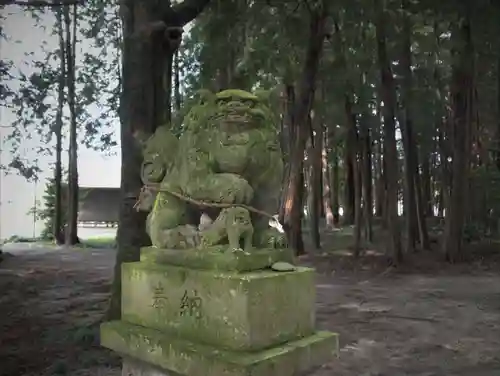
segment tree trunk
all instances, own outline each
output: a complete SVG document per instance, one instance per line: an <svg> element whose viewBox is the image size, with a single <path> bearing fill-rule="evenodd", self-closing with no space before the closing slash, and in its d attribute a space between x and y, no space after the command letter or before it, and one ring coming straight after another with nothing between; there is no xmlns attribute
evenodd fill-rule
<svg viewBox="0 0 500 376"><path fill-rule="evenodd" d="M77 5L73 5L73 31L70 30L71 24L69 5L64 7L64 14L66 34L66 64L68 95L68 103L70 111L70 118L68 164L68 213L65 243L70 246L78 243L77 227L78 209L79 204L78 193L78 175L77 150L78 146L77 141L77 130L76 99L75 87L76 83L75 68L76 36L77 10Z"/></svg>
<svg viewBox="0 0 500 376"><path fill-rule="evenodd" d="M410 252L415 250L417 235L423 249L429 249L429 243L427 229L424 214L424 207L420 182L417 142L414 137L412 112L413 98L412 94L413 90L413 74L411 70L412 59L411 56L411 35L412 29L408 0L402 0L402 8L404 17L403 36L403 42L401 58L401 62L403 73L403 96L404 118L400 125L403 140L405 164L405 184L406 192L405 203L407 211L406 225L407 225L406 251Z"/></svg>
<svg viewBox="0 0 500 376"><path fill-rule="evenodd" d="M440 41L440 36L439 23L435 21L433 27L436 44L437 47L434 53L434 61L435 65L434 72L434 79L437 90L435 100L436 104L435 125L437 144L437 149L439 156L439 178L437 179L435 188L438 192L438 202L437 209L439 217L443 217L445 208L449 199L451 183L451 174L448 159L451 155L450 141L447 137L451 139L451 135L450 116L449 112L446 108L447 104L445 100L445 89L441 74L439 67L440 55L439 57Z"/></svg>
<svg viewBox="0 0 500 376"><path fill-rule="evenodd" d="M358 158L359 153L358 152L359 148L357 147L358 143L356 143L356 147L355 151L352 155L353 160L352 160L354 183L354 197L355 199L354 206L354 255L357 259L359 257L361 249L361 241L362 219L362 189L361 168L361 164Z"/></svg>
<svg viewBox="0 0 500 376"><path fill-rule="evenodd" d="M432 193L431 175L430 168L430 159L425 153L421 153L422 157L421 168L422 166L422 198L424 209L424 217L432 217L434 214L433 208Z"/></svg>
<svg viewBox="0 0 500 376"><path fill-rule="evenodd" d="M497 169L500 171L500 38L497 37L497 55L498 53L497 60L497 132L496 155L495 160ZM498 28L499 34L496 36L500 35L500 23L498 23ZM500 11L498 13L496 14L500 14ZM498 9L500 10L500 7Z"/></svg>
<svg viewBox="0 0 500 376"><path fill-rule="evenodd" d="M343 209L343 213L342 224L345 226L352 225L354 224L355 200L355 190L354 167L352 162L353 158L354 151L352 145L347 145L344 149L345 154L344 157L344 167L345 175Z"/></svg>
<svg viewBox="0 0 500 376"><path fill-rule="evenodd" d="M328 129L323 129L323 138L322 159L322 177L323 191L322 189L323 197L323 204L325 215L326 229L333 229L335 226L334 216L332 207L332 203L331 174L330 166L329 161L329 154L328 152L330 144L330 137L328 133Z"/></svg>
<svg viewBox="0 0 500 376"><path fill-rule="evenodd" d="M366 241L371 242L373 241L373 229L372 225L373 209L372 169L372 158L371 141L369 121L369 115L365 112L361 117L360 145L361 180L363 201L363 214L365 234Z"/></svg>
<svg viewBox="0 0 500 376"><path fill-rule="evenodd" d="M294 106L296 101L295 94L295 88L293 84L285 84L285 109L283 118L283 123L281 135L281 141L283 156L287 165L290 158L290 153L291 145L293 145L293 138L292 125L295 124L294 115Z"/></svg>
<svg viewBox="0 0 500 376"><path fill-rule="evenodd" d="M471 33L470 12L466 11L460 24L452 31L452 38L454 45L452 52L455 58L452 68L452 84L451 88L453 132L452 142L453 146L452 165L452 178L451 193L446 208L445 226L443 244L443 251L448 262L455 262L463 260L462 236L465 220L469 162L469 145L472 114L474 63L474 54Z"/></svg>
<svg viewBox="0 0 500 376"><path fill-rule="evenodd" d="M146 213L135 211L134 205L142 185L140 175L142 159L142 152L134 136L138 132L153 134L157 126L171 122L171 98L172 64L173 55L180 44L181 34L180 28L195 18L203 9L210 0L186 0L179 4L171 5L169 1L158 2L153 0L124 0L120 5L120 12L123 23L122 85L120 107L122 166L121 173L121 200L117 238L118 251L116 257L110 304L106 315L108 320L120 319L121 313L121 263L139 261L141 247L151 243L145 231Z"/></svg>
<svg viewBox="0 0 500 376"><path fill-rule="evenodd" d="M356 118L354 113L353 113L351 100L346 93L344 96L344 106L346 119L347 137L345 145L345 154L344 158L345 172L346 173L345 178L344 193L345 197L344 204L343 225L353 225L355 220L356 200L356 187L355 182L357 151L357 139Z"/></svg>
<svg viewBox="0 0 500 376"><path fill-rule="evenodd" d="M332 176L332 207L334 223L335 226L339 226L340 222L340 205L339 201L340 189L339 163L339 157L338 146L333 147Z"/></svg>
<svg viewBox="0 0 500 376"><path fill-rule="evenodd" d="M285 96L283 112L283 117L281 125L280 141L282 149L284 172L282 187L286 187L286 183L290 174L290 160L291 158L290 153L294 140L295 128L293 128L294 120L295 89L293 84L285 84L284 96ZM282 190L280 201L279 217L281 222L285 215L286 192Z"/></svg>
<svg viewBox="0 0 500 376"><path fill-rule="evenodd" d="M293 126L296 131L291 153L289 175L287 180L284 216L282 223L284 223L287 232L289 245L299 254L305 253L301 237L301 224L300 220L303 204L302 200L303 182L302 172L305 146L310 132L307 126L307 121L313 100L316 83L316 79L320 58L322 53L325 34L327 14L326 0L316 6L316 8L311 10L311 16L309 40L303 69L299 80L297 100L294 110L294 122Z"/></svg>
<svg viewBox="0 0 500 376"><path fill-rule="evenodd" d="M394 80L391 68L391 63L387 54L386 39L386 19L385 0L375 0L377 12L376 32L377 38L377 44L378 62L381 76L382 88L382 95L384 106L384 173L386 177L387 189L386 205L388 229L389 230L388 243L391 254L392 262L397 265L402 261L403 257L400 234L398 212L398 158L395 135L395 114L396 96Z"/></svg>
<svg viewBox="0 0 500 376"><path fill-rule="evenodd" d="M323 139L322 125L321 121L317 115L313 115L310 120L315 131L309 154L310 159L310 192L311 196L310 215L310 227L312 243L316 250L321 248L319 225L319 221L321 212L322 193L321 195L322 185L322 161Z"/></svg>
<svg viewBox="0 0 500 376"><path fill-rule="evenodd" d="M177 114L178 113L179 113L181 108L181 104L180 81L180 61L179 50L177 50L174 55L174 96L175 104L174 108Z"/></svg>
<svg viewBox="0 0 500 376"><path fill-rule="evenodd" d="M56 244L60 245L65 243L63 223L62 198L62 136L63 120L64 96L64 92L66 76L66 65L64 32L63 17L62 10L59 8L55 10L58 28L59 48L60 67L58 79L58 101L54 132L56 137L56 159L54 173L55 194L54 201L54 210L53 237Z"/></svg>
<svg viewBox="0 0 500 376"><path fill-rule="evenodd" d="M375 155L375 216L379 218L383 218L385 214L384 207L385 209L385 177L383 171L383 142L381 122L381 110L380 101L378 101L376 113L376 121L375 134L377 138L376 140Z"/></svg>

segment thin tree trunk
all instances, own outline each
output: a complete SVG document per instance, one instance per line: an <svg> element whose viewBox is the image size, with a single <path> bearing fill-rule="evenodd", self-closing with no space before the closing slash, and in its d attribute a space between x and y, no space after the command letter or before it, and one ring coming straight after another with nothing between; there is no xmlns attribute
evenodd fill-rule
<svg viewBox="0 0 500 376"><path fill-rule="evenodd" d="M285 172L283 178L283 182L282 186L286 188L286 183L290 174L290 163L291 157L290 153L294 142L294 129L293 124L295 123L294 118L295 90L295 86L291 84L284 84L285 88L284 92L285 98L284 102L283 119L281 126L280 142L282 147L283 163ZM280 202L279 217L281 221L284 217L285 213L286 191L282 191Z"/></svg>
<svg viewBox="0 0 500 376"><path fill-rule="evenodd" d="M361 250L361 241L362 219L362 189L361 168L361 164L359 158L359 149L357 146L355 151L352 155L353 160L352 161L354 180L354 198L355 196L354 211L354 255L357 259L359 257ZM356 146L359 144L356 142Z"/></svg>
<svg viewBox="0 0 500 376"><path fill-rule="evenodd" d="M381 77L382 87L382 96L384 104L384 173L386 177L387 189L387 220L389 233L388 243L393 264L399 264L403 258L401 243L398 213L398 157L396 145L395 130L395 114L396 96L394 78L392 73L390 61L387 53L386 38L386 21L385 0L375 0L377 12L377 17L376 28L378 60Z"/></svg>
<svg viewBox="0 0 500 376"><path fill-rule="evenodd" d="M319 225L319 221L321 212L322 169L323 134L321 121L317 115L314 115L310 120L315 131L315 134L311 143L311 153L309 154L311 158L310 168L311 172L310 185L311 202L310 209L310 227L312 243L316 250L321 248Z"/></svg>
<svg viewBox="0 0 500 376"><path fill-rule="evenodd" d="M175 53L174 58L174 95L175 105L174 109L178 114L181 108L181 103L180 82L180 60L179 51L178 49Z"/></svg>
<svg viewBox="0 0 500 376"><path fill-rule="evenodd" d="M404 156L404 209L406 229L405 228L406 238L405 249L407 253L414 252L417 240L418 221L416 207L416 199L415 179L414 175L415 171L415 155L411 143L414 142L413 137L411 105L412 76L411 67L411 26L406 1L402 0L403 25L403 40L401 58L401 62L403 74L403 93L402 98L404 115L400 122L401 133L403 142Z"/></svg>
<svg viewBox="0 0 500 376"><path fill-rule="evenodd" d="M68 162L68 214L65 245L73 245L78 243L77 227L78 209L78 170L77 157L78 153L77 134L76 97L75 89L76 81L75 69L76 35L77 11L77 5L73 5L73 31L70 30L71 23L69 6L64 6L64 13L66 32L66 55L67 71L68 103L70 111L70 118Z"/></svg>
<svg viewBox="0 0 500 376"><path fill-rule="evenodd" d="M57 20L57 24L59 43L59 51L60 67L58 79L58 101L54 132L56 137L56 159L54 173L55 195L54 210L53 237L56 244L60 245L65 242L64 236L62 202L62 134L63 122L64 92L66 77L66 66L64 29L62 9L58 7L55 11Z"/></svg>
<svg viewBox="0 0 500 376"><path fill-rule="evenodd" d="M351 93L353 92L351 82L346 78L343 83L344 97L344 112L347 135L344 151L344 166L345 180L343 196L343 217L342 221L343 225L350 225L354 224L355 218L356 197L355 176L355 168L354 164L356 160L357 146L357 138L356 117L353 111L352 106ZM349 69L347 65L344 41L342 33L343 31L336 19L334 23L336 53L339 57L339 63L344 72L348 72Z"/></svg>
<svg viewBox="0 0 500 376"><path fill-rule="evenodd" d="M354 167L352 163L353 157L354 152L351 145L347 146L347 144L343 152L345 152L344 159L345 182L343 196L344 194L343 207L343 215L342 224L345 226L354 224L355 208L355 188Z"/></svg>
<svg viewBox="0 0 500 376"><path fill-rule="evenodd" d="M372 225L373 211L373 175L372 168L371 115L371 102L374 96L368 97L363 93L372 91L368 81L368 73L365 69L361 76L361 86L360 97L358 101L363 109L360 118L360 122L359 159L362 191L361 196L363 213L365 241L370 244L373 240L373 229ZM367 30L365 26L361 30L361 37L362 43L366 43L367 39Z"/></svg>
<svg viewBox="0 0 500 376"><path fill-rule="evenodd" d="M362 116L361 120L360 143L361 182L363 191L362 195L363 197L363 214L365 234L366 241L371 242L373 241L373 229L372 225L373 209L372 159L371 140L368 114L365 112Z"/></svg>
<svg viewBox="0 0 500 376"><path fill-rule="evenodd" d="M328 129L323 129L323 136L322 161L322 165L323 201L323 205L325 213L325 220L327 229L332 229L335 227L334 216L332 206L332 201L331 176L331 172L329 162L330 156L328 152L330 144L330 137L328 133Z"/></svg>
<svg viewBox="0 0 500 376"><path fill-rule="evenodd" d="M430 167L430 158L423 153L422 154L422 164L421 162L422 170L422 198L424 209L424 217L432 217L434 214L433 210L432 193L432 189Z"/></svg>
<svg viewBox="0 0 500 376"><path fill-rule="evenodd" d="M453 135L452 178L451 193L446 210L443 251L448 262L455 262L463 260L463 230L465 222L466 206L466 196L468 180L469 158L469 145L472 114L474 63L474 53L471 34L470 13L470 7L467 5L468 11L464 12L462 23L452 32L452 38L454 45L452 52L455 58L452 68L452 86L451 91L453 118Z"/></svg>
<svg viewBox="0 0 500 376"><path fill-rule="evenodd" d="M381 110L380 101L378 100L376 112L376 121L375 134L377 138L376 140L375 155L375 216L379 218L383 218L385 214L384 207L385 209L385 177L383 171L383 140L381 122Z"/></svg>
<svg viewBox="0 0 500 376"><path fill-rule="evenodd" d="M334 222L335 227L340 225L340 204L339 200L340 192L340 187L339 164L339 157L338 146L333 147L332 176L332 207Z"/></svg>
<svg viewBox="0 0 500 376"><path fill-rule="evenodd" d="M439 178L437 182L438 198L438 203L437 208L439 217L443 217L445 208L449 200L451 183L451 177L450 164L447 158L451 158L450 141L452 137L450 122L450 114L446 109L445 94L445 90L439 67L439 60L440 36L439 23L435 21L433 27L437 47L434 53L434 80L437 88L436 93L436 108L435 125L437 142L437 146L439 157Z"/></svg>
<svg viewBox="0 0 500 376"><path fill-rule="evenodd" d="M346 119L347 137L345 145L345 154L344 158L345 174L344 196L345 194L344 204L343 225L353 225L355 220L356 200L356 186L355 182L357 150L357 137L356 118L354 112L353 114L351 99L346 93L344 96L344 106Z"/></svg>

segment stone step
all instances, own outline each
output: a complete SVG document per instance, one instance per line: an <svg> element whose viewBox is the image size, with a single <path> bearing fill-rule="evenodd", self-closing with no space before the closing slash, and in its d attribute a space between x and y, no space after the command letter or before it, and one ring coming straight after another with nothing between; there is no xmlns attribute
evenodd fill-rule
<svg viewBox="0 0 500 376"><path fill-rule="evenodd" d="M167 265L161 265L144 262L123 263L122 272L122 319L131 323L157 329L193 341L235 350L258 350L310 335L314 332L315 316L315 296L314 269L299 267L293 272L278 272L266 270L245 273L199 270Z"/></svg>
<svg viewBox="0 0 500 376"><path fill-rule="evenodd" d="M127 360L131 358L139 361L128 368L125 363L124 370L129 369L131 376L158 375L212 376L293 376L309 370L331 360L334 355L338 354L339 347L337 334L328 332L317 332L307 337L265 350L256 352L234 352L183 340L169 336L160 331L119 321L101 324L101 344L106 347L119 353Z"/></svg>

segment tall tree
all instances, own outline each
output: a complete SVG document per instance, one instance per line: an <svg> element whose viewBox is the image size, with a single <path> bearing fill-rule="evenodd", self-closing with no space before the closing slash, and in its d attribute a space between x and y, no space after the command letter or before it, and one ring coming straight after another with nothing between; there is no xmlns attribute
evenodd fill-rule
<svg viewBox="0 0 500 376"><path fill-rule="evenodd" d="M187 0L174 5L169 1L141 0L123 0L120 11L123 24L122 87L120 106L122 164L121 173L121 201L117 239L118 250L116 260L110 305L107 314L108 319L120 318L121 296L121 264L125 262L138 261L140 254L140 247L148 245L150 241L145 230L145 213L138 212L133 208L142 184L140 174L142 155L139 144L136 139L137 134L151 135L159 125L170 123L171 117L171 90L173 57L180 44L184 25L193 20L209 2L209 0Z"/></svg>
<svg viewBox="0 0 500 376"><path fill-rule="evenodd" d="M76 76L75 72L76 66L76 58L75 60L76 48L77 14L77 5L72 5L73 11L73 28L71 32L71 25L70 6L64 6L64 16L66 35L65 55L66 65L66 82L68 89L68 103L70 114L69 145L68 154L68 192L67 196L68 200L68 221L66 231L66 237L65 241L66 245L73 245L78 243L77 226L78 208L79 204L78 195L78 161L77 126L76 99Z"/></svg>
<svg viewBox="0 0 500 376"><path fill-rule="evenodd" d="M323 0L310 7L309 39L301 74L298 81L298 88L294 110L292 129L294 135L290 153L290 163L285 190L285 206L284 217L281 222L285 224L289 245L299 254L304 253L301 229L301 221L303 205L303 168L304 154L306 143L311 133L308 124L309 115L313 101L319 64L322 53L326 31L328 12L328 1Z"/></svg>
<svg viewBox="0 0 500 376"><path fill-rule="evenodd" d="M406 195L404 200L406 220L406 252L413 252L418 238L423 249L429 249L429 242L427 232L427 228L424 216L424 204L422 198L422 194L418 161L418 151L413 128L413 112L412 110L414 98L412 94L414 90L413 83L411 44L412 26L408 0L402 0L403 25L401 63L403 73L402 96L401 94L404 115L400 123L403 142L404 154L405 188Z"/></svg>
<svg viewBox="0 0 500 376"><path fill-rule="evenodd" d="M57 97L58 101L54 132L56 137L56 158L54 172L54 204L53 237L56 243L60 245L64 243L64 239L62 203L62 149L63 111L65 100L64 94L66 71L66 60L64 36L63 11L58 7L55 11L57 22L57 29L59 41L59 55L60 65L58 79Z"/></svg>
<svg viewBox="0 0 500 376"><path fill-rule="evenodd" d="M471 5L461 7L460 18L453 26L452 37L454 43L452 52L453 58L451 85L452 116L451 120L452 130L452 155L451 170L452 176L450 197L446 206L445 228L443 242L443 251L447 260L451 262L461 261L464 257L463 248L463 232L465 221L466 203L470 157L470 135L472 116L474 85L474 51L471 30Z"/></svg>
<svg viewBox="0 0 500 376"><path fill-rule="evenodd" d="M386 0L375 0L376 12L376 29L378 61L381 78L381 91L383 100L384 138L384 173L386 177L386 216L388 224L388 243L391 254L392 262L398 264L403 260L403 254L401 246L400 230L398 214L398 159L395 134L396 126L395 122L396 90L391 66L391 62L387 50L386 31L387 21Z"/></svg>

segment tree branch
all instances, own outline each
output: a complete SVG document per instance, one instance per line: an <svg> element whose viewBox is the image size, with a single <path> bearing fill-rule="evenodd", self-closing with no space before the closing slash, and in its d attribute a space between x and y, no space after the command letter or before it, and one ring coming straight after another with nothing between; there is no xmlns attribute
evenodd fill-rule
<svg viewBox="0 0 500 376"><path fill-rule="evenodd" d="M176 18L180 24L178 26L183 26L191 21L199 15L210 1L211 0L184 0L183 2L173 6L172 10L176 16Z"/></svg>

